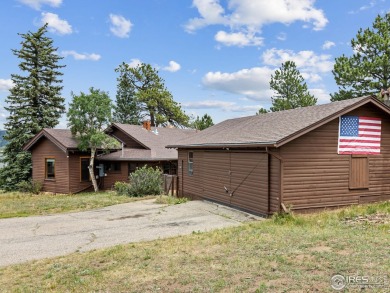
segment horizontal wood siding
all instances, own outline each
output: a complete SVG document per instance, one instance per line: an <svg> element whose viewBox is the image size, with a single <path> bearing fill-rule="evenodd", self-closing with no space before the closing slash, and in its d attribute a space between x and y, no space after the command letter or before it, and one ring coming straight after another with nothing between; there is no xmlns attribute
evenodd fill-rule
<svg viewBox="0 0 390 293"><path fill-rule="evenodd" d="M104 180L103 181L102 189L108 190L112 189L115 183L116 182L120 181L124 182L128 182L128 162L121 162L120 161L121 167L120 171L106 171L107 176L100 180Z"/></svg>
<svg viewBox="0 0 390 293"><path fill-rule="evenodd" d="M280 198L281 176L280 170L281 172L281 163L279 159L271 155L269 156L270 164L270 212L272 213L279 212L280 208Z"/></svg>
<svg viewBox="0 0 390 293"><path fill-rule="evenodd" d="M71 154L73 153L69 154L69 166L70 170L69 175L70 189L70 193L77 193L86 190L93 190L92 187L92 182L90 181L81 181L81 163L80 158L83 157L87 157L90 155L87 153L83 154L77 153Z"/></svg>
<svg viewBox="0 0 390 293"><path fill-rule="evenodd" d="M351 155L337 155L339 119L335 119L327 124L320 127L281 147L280 154L283 159L283 175L282 194L283 202L287 205L292 205L293 210L304 209L310 209L341 206L360 203L364 201L363 197L369 196L369 200L375 201L374 197L380 200L384 198L390 199L390 120L386 114L372 106L367 105L363 108L358 108L347 115L375 117L382 118L382 130L381 155L368 155L369 173L369 189L349 189L350 175L350 165Z"/></svg>
<svg viewBox="0 0 390 293"><path fill-rule="evenodd" d="M117 138L124 143L126 147L131 148L141 149L145 149L145 147L144 147L136 141L120 130L116 129L114 129L114 131L109 135L111 135Z"/></svg>
<svg viewBox="0 0 390 293"><path fill-rule="evenodd" d="M121 170L119 171L106 171L107 176L105 176L102 180L102 188L106 190L108 190L112 189L115 183L119 181L124 182L128 182L129 180L129 162L125 161L124 162L120 162L121 166ZM138 167L142 167L146 165L154 168L158 167L162 169L163 165L163 163L159 162L136 162L132 161L131 163L135 163ZM104 162L107 163L109 162Z"/></svg>
<svg viewBox="0 0 390 293"><path fill-rule="evenodd" d="M203 155L203 151L194 151L193 176L188 175L188 150L178 150L178 167L179 189L179 196L186 197L192 199L199 199L202 192L203 192L203 188L200 184L200 175L202 171L202 165L203 161L202 159Z"/></svg>
<svg viewBox="0 0 390 293"><path fill-rule="evenodd" d="M68 162L66 153L65 153L49 140L43 137L34 147L32 150L32 162L33 166L32 179L38 181L43 182L43 191L57 193L69 193L68 185ZM45 179L45 158L51 158L55 159L55 179Z"/></svg>

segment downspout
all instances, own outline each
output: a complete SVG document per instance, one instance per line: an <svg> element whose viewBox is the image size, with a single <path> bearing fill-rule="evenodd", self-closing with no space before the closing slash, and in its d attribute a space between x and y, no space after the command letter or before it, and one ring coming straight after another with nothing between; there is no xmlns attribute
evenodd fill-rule
<svg viewBox="0 0 390 293"><path fill-rule="evenodd" d="M125 157L124 156L124 144L122 141L121 146L121 158Z"/></svg>

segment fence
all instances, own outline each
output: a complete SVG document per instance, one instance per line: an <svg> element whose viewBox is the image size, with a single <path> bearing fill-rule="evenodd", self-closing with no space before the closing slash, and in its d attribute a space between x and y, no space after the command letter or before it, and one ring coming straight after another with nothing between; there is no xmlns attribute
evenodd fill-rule
<svg viewBox="0 0 390 293"><path fill-rule="evenodd" d="M170 175L164 174L164 180L163 184L164 188L164 193L168 195L169 195L170 192L172 196L176 196L178 195L179 185L179 179L177 175Z"/></svg>

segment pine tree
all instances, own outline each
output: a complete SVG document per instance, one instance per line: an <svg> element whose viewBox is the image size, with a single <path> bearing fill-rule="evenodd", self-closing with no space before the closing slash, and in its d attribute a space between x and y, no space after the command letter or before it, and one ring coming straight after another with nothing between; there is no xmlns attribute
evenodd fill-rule
<svg viewBox="0 0 390 293"><path fill-rule="evenodd" d="M123 103L129 103L128 107L130 107L132 112L125 112L127 108L121 108L119 103L115 109L115 117L126 117L126 115L134 117L138 116L140 120L146 119L150 119L151 125L154 126L166 125L170 124L176 126L189 126L189 118L181 108L180 104L173 100L172 94L167 89L164 84L164 80L158 75L158 71L149 64L143 63L134 68L123 62L119 70L123 76L126 76L126 82L117 86L121 88L121 97L127 97L123 99ZM136 110L134 107L134 102L136 105ZM134 98L128 98L134 95Z"/></svg>
<svg viewBox="0 0 390 293"><path fill-rule="evenodd" d="M114 106L113 121L115 122L127 124L140 124L140 115L136 100L136 91L131 82L131 74L128 69L128 64L124 63L118 66L119 67L114 70L119 73L119 77L117 79L118 85L117 83L116 105Z"/></svg>
<svg viewBox="0 0 390 293"><path fill-rule="evenodd" d="M204 114L200 119L198 115L196 119L192 124L192 127L198 130L203 130L214 125L213 121L210 115L206 114Z"/></svg>
<svg viewBox="0 0 390 293"><path fill-rule="evenodd" d="M270 88L276 93L272 98L272 106L270 109L272 112L285 110L309 106L316 105L317 100L314 96L309 93L307 86L302 76L293 61L287 61L282 64L281 68L275 71L275 75L271 75Z"/></svg>
<svg viewBox="0 0 390 293"><path fill-rule="evenodd" d="M29 32L26 34L19 34L23 40L21 44L21 49L17 50L12 50L14 55L20 59L19 68L23 74L12 74L11 78L15 86L10 89L10 93L6 99L7 106L5 108L10 113L5 124L6 134L5 139L10 143L5 147L3 160L5 166L0 173L0 180L5 190L14 190L17 183L28 179L31 175L31 155L22 150L23 146L36 134L43 128L51 128L57 125L60 117L65 112L64 99L60 94L62 87L62 81L58 78L63 74L58 70L64 66L57 63L63 58L56 53L58 49L53 47L53 40L45 36L47 29L47 23L36 32Z"/></svg>
<svg viewBox="0 0 390 293"><path fill-rule="evenodd" d="M331 101L343 100L361 96L372 95L378 96L382 89L387 90L390 86L390 13L385 14L382 18L379 14L374 21L372 29L368 28L364 30L360 29L357 34L355 39L351 39L351 44L354 54L350 57L343 55L336 59L333 72L336 82L339 87L339 92L331 94Z"/></svg>

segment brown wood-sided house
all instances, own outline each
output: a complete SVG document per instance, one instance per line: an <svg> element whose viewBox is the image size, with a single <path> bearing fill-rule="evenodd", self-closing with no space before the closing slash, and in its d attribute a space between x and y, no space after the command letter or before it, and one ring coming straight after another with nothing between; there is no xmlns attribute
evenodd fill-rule
<svg viewBox="0 0 390 293"><path fill-rule="evenodd" d="M375 98L371 97L361 97L327 104L228 120L202 131L187 139L175 144L171 143L168 147L177 148L179 153L179 168L178 172L180 188L179 195L195 199L208 199L257 214L268 215L282 210L283 206L302 212L319 209L386 200L390 199L390 108ZM372 128L377 132L371 136L365 134L366 127L370 135ZM368 119L369 123L365 126L364 119Z"/></svg>
<svg viewBox="0 0 390 293"><path fill-rule="evenodd" d="M122 145L121 150L111 150L109 154L99 151L95 162L96 169L95 173L98 178L99 189L111 189L114 183L118 181L127 181L130 173L145 165L161 168L165 174L177 174L177 151L172 149L166 149L165 145L185 138L196 132L194 130L171 128L150 127L150 123L146 123L142 126L113 123L105 132L117 139ZM44 129L25 145L24 150L32 152L32 179L43 182L43 191L57 193L75 193L87 190L92 190L88 167L89 163L89 152L81 152L78 148L78 142L67 129Z"/></svg>

